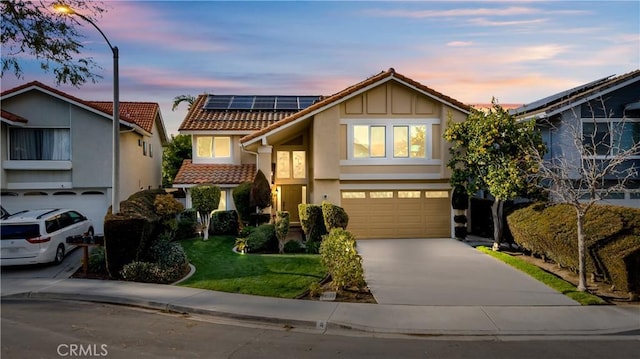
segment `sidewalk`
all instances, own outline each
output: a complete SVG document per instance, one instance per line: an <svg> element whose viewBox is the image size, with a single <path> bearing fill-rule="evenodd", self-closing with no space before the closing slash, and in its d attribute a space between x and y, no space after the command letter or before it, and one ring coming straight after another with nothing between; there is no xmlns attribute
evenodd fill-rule
<svg viewBox="0 0 640 359"><path fill-rule="evenodd" d="M118 304L226 318L253 323L267 323L313 330L319 333L336 333L345 329L376 333L394 334L499 336L520 335L544 336L577 335L632 334L636 336L640 333L640 307L626 306L428 306L340 303L273 298L234 294L175 286L116 281L77 279L2 279L2 298L32 298L78 300Z"/></svg>

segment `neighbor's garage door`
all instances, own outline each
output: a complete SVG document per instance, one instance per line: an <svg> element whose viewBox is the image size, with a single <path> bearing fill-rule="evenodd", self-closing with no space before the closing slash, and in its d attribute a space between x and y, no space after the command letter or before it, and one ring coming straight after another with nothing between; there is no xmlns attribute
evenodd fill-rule
<svg viewBox="0 0 640 359"><path fill-rule="evenodd" d="M348 230L352 232L358 239L375 238L424 238L451 237L451 211L448 191L408 190L372 190L370 191L342 191L341 205L349 216Z"/></svg>
<svg viewBox="0 0 640 359"><path fill-rule="evenodd" d="M1 198L2 206L11 213L28 209L53 208L68 208L77 210L92 220L94 228L96 234L103 234L103 223L110 201L106 194L106 190L95 190L73 191L69 190L57 191L45 190L47 191L25 191L3 192Z"/></svg>

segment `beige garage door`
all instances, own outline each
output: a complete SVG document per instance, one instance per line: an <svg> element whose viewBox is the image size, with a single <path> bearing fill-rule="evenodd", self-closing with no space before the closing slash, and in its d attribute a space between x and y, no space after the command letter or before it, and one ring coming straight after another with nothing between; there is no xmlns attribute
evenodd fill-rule
<svg viewBox="0 0 640 359"><path fill-rule="evenodd" d="M421 190L370 190L366 191L341 191L341 205L349 216L348 230L352 232L358 239L375 238L424 238L451 237L451 214L449 196L449 192L442 190L437 191Z"/></svg>

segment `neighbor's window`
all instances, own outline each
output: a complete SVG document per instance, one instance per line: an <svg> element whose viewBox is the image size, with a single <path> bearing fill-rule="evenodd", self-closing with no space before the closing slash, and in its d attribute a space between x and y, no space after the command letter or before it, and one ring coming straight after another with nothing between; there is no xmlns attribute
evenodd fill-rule
<svg viewBox="0 0 640 359"><path fill-rule="evenodd" d="M231 137L225 137L200 136L197 139L197 153L198 157L211 158L231 158Z"/></svg>
<svg viewBox="0 0 640 359"><path fill-rule="evenodd" d="M613 155L631 148L635 144L640 142L640 121L628 120L623 122L618 120L605 122L592 122L592 120L583 121L583 144L587 150L592 152L593 154L602 156Z"/></svg>
<svg viewBox="0 0 640 359"><path fill-rule="evenodd" d="M50 160L67 161L71 159L70 136L70 129L55 129L11 128L10 133L10 160Z"/></svg>
<svg viewBox="0 0 640 359"><path fill-rule="evenodd" d="M355 125L353 128L353 153L355 158L367 158L386 157L386 126L377 126Z"/></svg>
<svg viewBox="0 0 640 359"><path fill-rule="evenodd" d="M399 158L424 158L426 154L425 147L426 149L426 141L425 137L426 129L426 125L413 125L409 126L394 126L393 129L394 151L394 157Z"/></svg>

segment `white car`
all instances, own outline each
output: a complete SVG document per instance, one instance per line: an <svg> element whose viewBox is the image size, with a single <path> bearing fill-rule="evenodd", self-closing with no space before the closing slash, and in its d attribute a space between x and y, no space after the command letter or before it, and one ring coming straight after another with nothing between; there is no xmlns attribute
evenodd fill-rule
<svg viewBox="0 0 640 359"><path fill-rule="evenodd" d="M1 266L34 264L53 262L57 264L61 263L69 250L76 247L67 243L66 238L74 236L93 236L94 232L91 221L77 211L68 209L40 209L38 210L27 210L16 213L0 221L0 247L1 251L0 262Z"/></svg>

